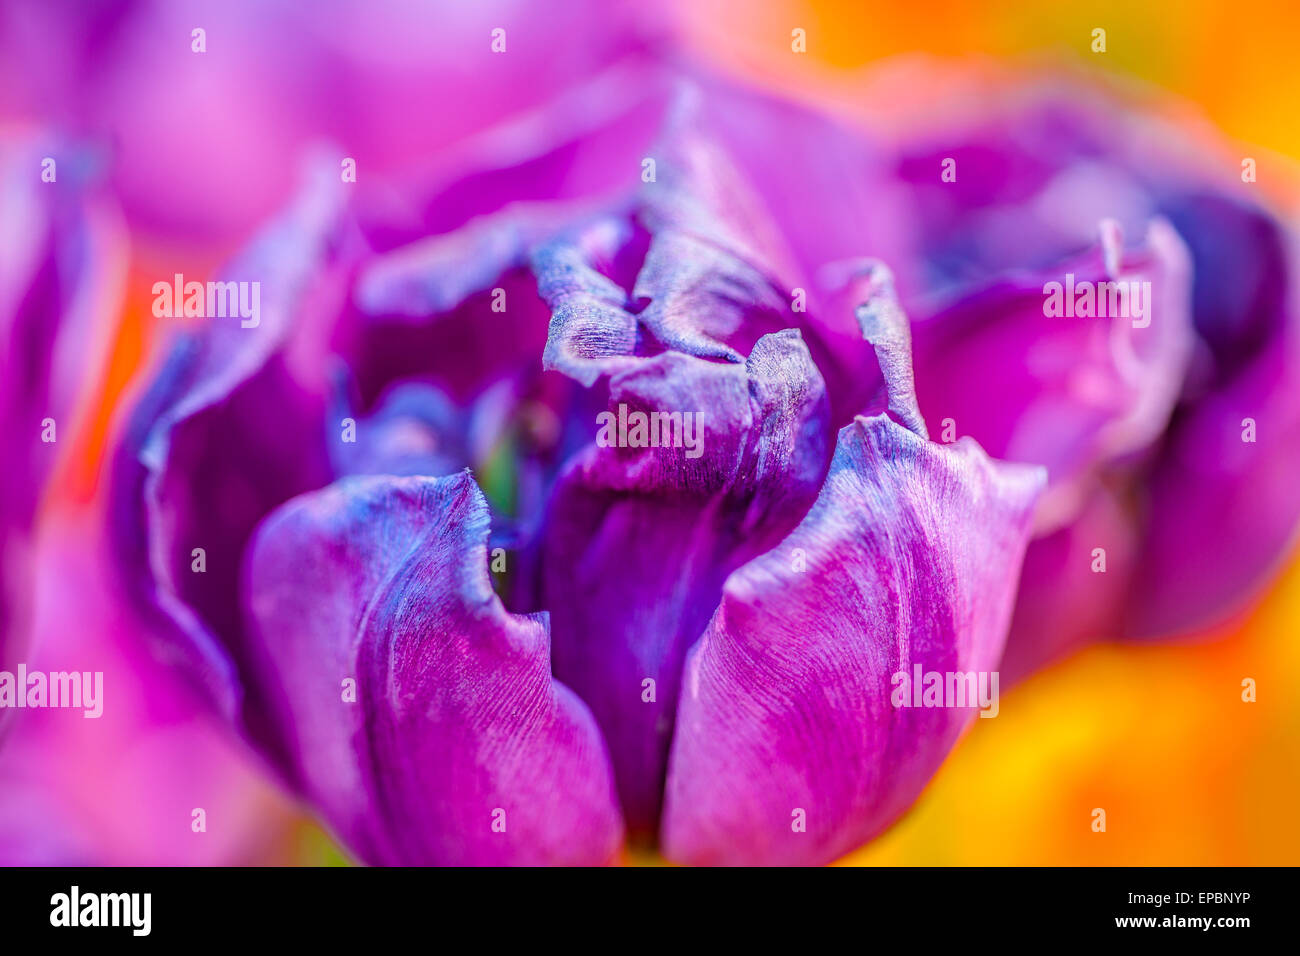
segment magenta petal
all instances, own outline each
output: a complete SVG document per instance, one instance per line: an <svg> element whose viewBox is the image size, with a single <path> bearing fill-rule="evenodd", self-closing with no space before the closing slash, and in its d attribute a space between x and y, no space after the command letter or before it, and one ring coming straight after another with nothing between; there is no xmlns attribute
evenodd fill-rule
<svg viewBox="0 0 1300 956"><path fill-rule="evenodd" d="M248 624L267 660L257 672L272 713L292 742L297 782L349 845L370 862L406 864L598 864L610 861L623 834L604 745L587 706L550 676L547 618L508 614L492 590L487 569L488 510L468 473L446 478L350 478L289 502L266 521L253 540L244 581Z"/></svg>
<svg viewBox="0 0 1300 956"><path fill-rule="evenodd" d="M1000 658L1042 471L993 463L969 440L947 447L929 443L881 415L845 426L821 495L803 522L780 545L729 576L720 607L688 657L670 765L662 834L666 853L675 861L698 864L812 864L830 861L880 832L913 801L973 714L971 708L896 708L891 704L892 676L919 664L927 671L990 671ZM807 832L796 831L801 810Z"/></svg>
<svg viewBox="0 0 1300 956"><path fill-rule="evenodd" d="M1152 222L1143 248L1126 251L1113 224L1103 224L1101 245L1086 254L1034 273L1011 275L982 290L963 297L915 326L917 392L932 433L971 435L995 458L1046 466L1050 485L1040 507L1039 528L1056 528L1072 519L1083 506L1099 468L1151 449L1159 439L1179 395L1192 346L1190 267L1186 248L1166 222ZM1150 282L1152 299L1143 318L1045 315L1048 282L1064 286L1071 274L1077 282Z"/></svg>

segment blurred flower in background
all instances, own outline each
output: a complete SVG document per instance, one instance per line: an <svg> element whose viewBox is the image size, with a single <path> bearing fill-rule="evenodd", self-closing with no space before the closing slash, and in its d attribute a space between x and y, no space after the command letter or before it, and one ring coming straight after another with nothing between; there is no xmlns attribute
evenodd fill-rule
<svg viewBox="0 0 1300 956"><path fill-rule="evenodd" d="M124 233L115 203L98 184L92 158L27 130L0 137L0 334L0 448L5 466L0 471L0 541L4 542L4 557L0 564L0 668L10 667L31 650L34 553L38 514L60 452L71 444L89 395L83 383L102 358L121 295L125 269ZM0 712L0 730L9 715Z"/></svg>
<svg viewBox="0 0 1300 956"><path fill-rule="evenodd" d="M99 143L109 156L110 182L132 226L136 259L163 268L212 268L280 206L296 187L297 157L316 142L336 144L355 160L367 178L427 159L467 136L543 102L653 37L653 25L628 3L575 2L546 7L520 0L494 0L484 3L424 3L411 0L331 0L305 5L287 0L229 2L146 0L16 0L0 10L0 115L36 118ZM487 39L495 28L507 29L505 55L493 54ZM195 30L202 31L203 53L195 53Z"/></svg>
<svg viewBox="0 0 1300 956"><path fill-rule="evenodd" d="M204 279L279 205L315 144L329 141L356 160L380 246L454 228L472 215L476 152L456 143L587 86L614 61L651 55L710 64L836 114L865 145L855 161L764 195L788 245L812 269L844 256L874 255L892 266L917 335L917 391L932 434L972 434L993 456L1048 465L1053 482L1042 502L1003 671L1018 679L1089 641L1170 634L1220 637L1205 646L1112 646L1086 651L1020 683L996 719L977 724L905 821L851 862L1293 862L1300 838L1286 808L1299 798L1300 713L1281 693L1300 673L1294 648L1279 637L1294 619L1295 571L1235 637L1224 620L1257 600L1295 539L1297 404L1292 172L1280 156L1255 146L1232 150L1222 131L1294 152L1280 34L1265 15L1245 21L1204 4L1091 10L946 8L940 15L832 4L685 3L668 19L628 6L353 4L14 4L0 12L0 122L46 123L86 144L130 230L87 266L132 256L125 294L97 287L95 305L122 314L102 376L92 348L64 401L97 405L87 427L69 429L38 556L17 563L42 569L37 616L45 661L104 662L111 692L125 695L110 721L67 721L61 712L24 713L0 755L0 857L26 861L164 862L320 859L321 849L295 849L289 808L257 761L210 725L202 678L141 638L152 622L118 606L97 531L107 491L100 477L112 413L148 379L150 346L168 327L147 317L152 280L180 271ZM1151 327L1043 317L1043 284L1065 276L1150 281ZM819 133L762 135L754 110L741 104L710 119L752 152L755 173L775 182L819 150ZM536 200L594 173L577 153L548 177L528 168L501 198ZM394 174L422 184L467 176L472 203L410 203ZM1174 90L1209 110L1212 126L1152 89L1120 81L1128 73ZM215 808L223 832L206 839L190 825L197 807ZM875 64L889 54L920 51L963 60ZM971 51L1037 59L1008 66L969 60ZM833 401L854 374L825 365ZM843 197L842 216L824 216L814 197ZM1093 808L1109 808L1108 833L1089 830ZM324 371L306 354L289 367L294 376ZM491 500L499 465L477 470ZM1258 703L1242 701L1242 680L1259 682ZM505 55L488 46L494 28L505 29ZM1108 563L1103 577L1091 566L1100 540ZM1254 158L1257 181L1242 182L1244 156ZM1107 30L1105 52L1091 49L1097 27ZM22 485L30 499L51 470Z"/></svg>
<svg viewBox="0 0 1300 956"><path fill-rule="evenodd" d="M947 418L999 457L1048 465L1054 483L1040 512L1040 538L1029 551L1004 669L1012 679L1089 640L1172 635L1205 629L1240 611L1276 573L1295 537L1300 495L1293 473L1300 428L1300 304L1295 237L1283 214L1254 192L1256 159L1225 155L1224 144L1132 110L1123 98L1050 77L1003 76L1001 82L951 71L951 86L961 89L925 131L909 130L900 147L899 170L907 183L920 254L910 260L928 273L914 282L937 305L917 304L918 393L931 424ZM1156 260L1146 314L1043 321L1047 288L1124 286L1138 275L1123 236L1135 237ZM1099 231L1101 247L1092 264L1078 259ZM951 184L933 174L945 161L960 172ZM1108 309L1098 292L1097 316Z"/></svg>

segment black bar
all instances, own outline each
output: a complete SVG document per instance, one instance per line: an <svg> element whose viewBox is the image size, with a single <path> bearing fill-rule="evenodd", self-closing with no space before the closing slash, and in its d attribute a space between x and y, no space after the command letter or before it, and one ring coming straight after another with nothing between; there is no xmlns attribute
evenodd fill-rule
<svg viewBox="0 0 1300 956"><path fill-rule="evenodd" d="M415 938L423 948L460 949L475 939L497 943L505 933L535 934L531 945L552 947L599 936L614 946L669 946L705 931L722 939L765 934L779 928L801 935L812 951L841 933L852 948L903 944L909 936L920 946L951 940L985 948L1013 940L1044 941L1129 937L1146 943L1200 938L1226 944L1262 929L1275 936L1292 923L1295 870L1251 868L837 869L778 871L649 869L538 871L329 869L50 869L0 869L0 929L6 944L74 937L85 945L109 940L219 943L280 942L331 947ZM84 916L119 913L118 926L53 926L51 920L68 922L73 885ZM98 894L149 894L148 935L143 934L144 897L113 897L104 908ZM60 893L70 904L58 913Z"/></svg>

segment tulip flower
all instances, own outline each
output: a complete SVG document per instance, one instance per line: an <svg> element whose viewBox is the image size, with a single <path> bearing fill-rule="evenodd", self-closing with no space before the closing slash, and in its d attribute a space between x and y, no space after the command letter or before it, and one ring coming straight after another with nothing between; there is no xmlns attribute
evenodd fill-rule
<svg viewBox="0 0 1300 956"><path fill-rule="evenodd" d="M625 841L656 840L670 859L686 863L827 862L880 832L910 804L975 712L968 707L900 707L891 702L898 672L996 670L1042 477L1040 469L995 463L974 442L931 442L913 395L908 322L866 225L880 209L871 185L885 161L869 142L810 112L702 77L679 79L641 64L615 68L534 115L473 142L416 179L371 192L340 181L335 160L322 161L294 205L225 269L220 281L260 283L260 322L203 316L175 343L132 416L115 464L112 534L126 586L154 622L157 644L363 861L379 863L607 863Z"/></svg>

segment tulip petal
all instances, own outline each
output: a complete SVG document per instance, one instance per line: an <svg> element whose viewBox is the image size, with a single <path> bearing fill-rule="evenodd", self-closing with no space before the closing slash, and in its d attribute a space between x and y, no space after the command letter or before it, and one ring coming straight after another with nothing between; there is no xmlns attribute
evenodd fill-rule
<svg viewBox="0 0 1300 956"><path fill-rule="evenodd" d="M812 864L828 862L880 832L912 802L973 715L972 708L891 706L892 675L922 665L926 672L987 672L997 667L1042 471L993 463L968 439L948 448L929 443L882 415L845 426L820 497L801 524L778 546L728 577L721 604L688 658L670 765L662 834L667 856L682 863Z"/></svg>
<svg viewBox="0 0 1300 956"><path fill-rule="evenodd" d="M1152 448L1162 432L1180 392L1193 341L1190 311L1190 267L1186 249L1168 224L1156 220L1149 228L1145 250L1124 250L1114 224L1103 224L1101 247L1040 273L1008 277L916 323L916 378L921 407L932 429L973 436L994 458L1046 466L1051 484L1040 505L1039 528L1049 531L1072 519L1082 508L1098 468ZM1103 282L1151 283L1143 317L1047 314L1049 298L1057 293L1063 309L1072 283L1078 297L1087 284L1104 290ZM1049 294L1050 282L1060 287Z"/></svg>
<svg viewBox="0 0 1300 956"><path fill-rule="evenodd" d="M257 531L245 571L245 602L250 627L266 656L262 692L294 741L296 780L346 841L371 862L411 864L604 863L614 854L622 834L603 742L586 705L550 676L546 618L508 614L492 591L487 572L488 511L481 494L467 473L441 479L372 477L346 479L285 504ZM355 681L355 702L347 701L346 680Z"/></svg>
<svg viewBox="0 0 1300 956"><path fill-rule="evenodd" d="M880 371L886 407L896 420L922 438L928 438L927 427L916 400L910 328L908 318L897 299L890 270L880 265L870 265L854 278L852 289L858 303L854 310L863 338L871 347Z"/></svg>
<svg viewBox="0 0 1300 956"><path fill-rule="evenodd" d="M114 548L128 591L157 628L160 654L180 667L223 714L234 720L241 706L238 672L245 648L238 609L238 571L245 544L258 522L278 504L301 492L324 485L332 478L324 424L330 386L319 348L335 321L350 255L337 170L326 161L286 215L264 233L225 273L233 281L260 282L260 317L256 326L244 328L240 318L204 318L200 327L183 332L128 423L114 465L111 522ZM276 748L259 714L243 715L258 743Z"/></svg>
<svg viewBox="0 0 1300 956"><path fill-rule="evenodd" d="M827 264L869 256L891 264L902 261L911 246L908 222L911 214L885 151L859 128L852 128L822 112L700 71L693 79L699 90L692 125L707 135L729 159L773 225L761 232L739 234L761 243L767 259L775 265L784 288L801 287L808 295L809 314L817 318L827 310L818 274Z"/></svg>
<svg viewBox="0 0 1300 956"><path fill-rule="evenodd" d="M592 707L610 743L625 813L631 826L642 832L653 830L658 810L684 651L700 634L718 600L725 574L779 539L799 518L811 502L825 466L826 400L821 381L797 332L790 330L760 339L746 365L714 362L674 352L636 361L609 379L611 415L622 405L629 413L680 413L696 415L699 454L692 458L687 447L589 447L558 480L548 510L542 546L542 601L552 614L556 674L574 687Z"/></svg>

